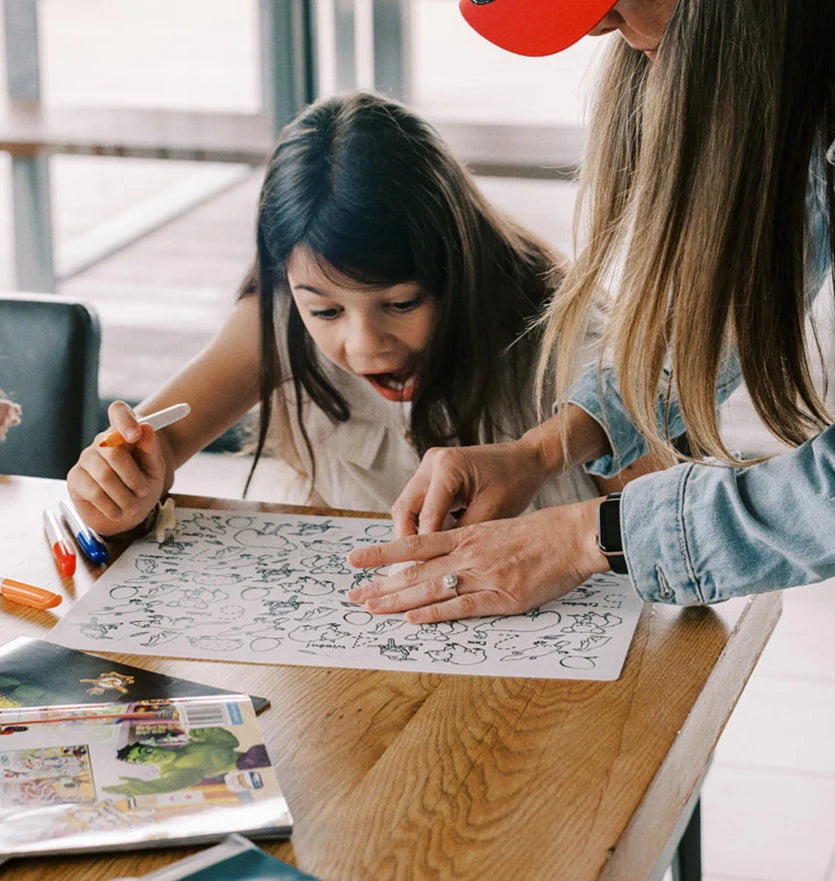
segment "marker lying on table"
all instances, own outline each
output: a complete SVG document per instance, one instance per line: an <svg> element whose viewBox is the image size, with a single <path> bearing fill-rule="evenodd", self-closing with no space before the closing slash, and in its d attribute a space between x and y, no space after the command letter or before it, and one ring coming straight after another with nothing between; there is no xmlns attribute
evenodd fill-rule
<svg viewBox="0 0 835 881"><path fill-rule="evenodd" d="M22 582L3 577L0 581L0 594L4 599L41 610L52 608L62 603L62 597L50 591Z"/></svg>
<svg viewBox="0 0 835 881"><path fill-rule="evenodd" d="M58 567L62 575L68 577L73 575L76 567L76 556L74 548L70 539L60 522L53 512L47 509L43 511L43 522L45 531Z"/></svg>
<svg viewBox="0 0 835 881"><path fill-rule="evenodd" d="M155 431L161 429L187 416L190 412L190 405L186 403L180 403L148 415L138 419L139 424L149 424ZM118 446L126 442L123 436L117 431L113 430L99 442L99 447L111 447Z"/></svg>
<svg viewBox="0 0 835 881"><path fill-rule="evenodd" d="M61 499L59 506L79 546L87 558L96 565L107 563L109 557L108 549L95 532L85 525L72 505Z"/></svg>

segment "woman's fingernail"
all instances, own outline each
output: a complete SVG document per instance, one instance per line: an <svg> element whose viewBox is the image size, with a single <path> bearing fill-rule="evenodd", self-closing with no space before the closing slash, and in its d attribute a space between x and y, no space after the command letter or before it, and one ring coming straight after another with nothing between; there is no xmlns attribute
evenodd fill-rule
<svg viewBox="0 0 835 881"><path fill-rule="evenodd" d="M365 608L370 612L374 612L381 608L381 599L369 599L365 604Z"/></svg>

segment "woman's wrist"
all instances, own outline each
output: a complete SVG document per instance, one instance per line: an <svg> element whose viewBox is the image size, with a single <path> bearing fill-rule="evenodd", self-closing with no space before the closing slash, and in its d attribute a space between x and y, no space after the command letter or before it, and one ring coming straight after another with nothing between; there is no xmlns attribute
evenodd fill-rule
<svg viewBox="0 0 835 881"><path fill-rule="evenodd" d="M612 451L605 432L598 422L579 406L567 402L558 412L542 423L529 430L517 441L543 475L543 481L553 475L593 460Z"/></svg>
<svg viewBox="0 0 835 881"><path fill-rule="evenodd" d="M586 577L610 571L610 563L600 549L598 538L598 514L600 506L606 497L599 497L579 503L580 515L578 522L577 549L582 571Z"/></svg>

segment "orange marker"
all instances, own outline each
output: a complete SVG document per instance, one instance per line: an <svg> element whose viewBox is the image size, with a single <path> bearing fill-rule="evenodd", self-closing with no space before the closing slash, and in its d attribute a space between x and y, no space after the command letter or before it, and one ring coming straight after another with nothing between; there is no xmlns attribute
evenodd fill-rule
<svg viewBox="0 0 835 881"><path fill-rule="evenodd" d="M76 555L71 540L59 521L49 509L43 511L43 522L45 531L58 567L63 576L69 577L74 574L76 566Z"/></svg>
<svg viewBox="0 0 835 881"><path fill-rule="evenodd" d="M22 582L7 578L3 578L0 582L0 593L4 599L41 610L52 608L62 603L62 597L50 591Z"/></svg>
<svg viewBox="0 0 835 881"><path fill-rule="evenodd" d="M140 425L147 424L157 431L187 416L190 412L190 405L186 403L180 403L148 415L137 420ZM98 443L99 447L111 447L118 446L126 442L122 435L117 431L113 430Z"/></svg>

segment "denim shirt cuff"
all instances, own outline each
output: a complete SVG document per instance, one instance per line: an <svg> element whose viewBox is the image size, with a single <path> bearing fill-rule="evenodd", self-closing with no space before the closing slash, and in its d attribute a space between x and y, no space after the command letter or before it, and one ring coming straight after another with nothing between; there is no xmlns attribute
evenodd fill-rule
<svg viewBox="0 0 835 881"><path fill-rule="evenodd" d="M607 478L615 475L647 452L648 448L643 438L629 419L621 404L613 369L604 367L599 373L597 369L589 370L574 383L568 395L569 402L581 408L600 424L608 439L613 452L583 465L587 473ZM607 405L605 411L600 397ZM598 384L598 377L602 388Z"/></svg>
<svg viewBox="0 0 835 881"><path fill-rule="evenodd" d="M688 463L640 477L625 485L621 501L621 530L628 567L633 586L644 601L690 606L704 604L705 600L689 559L684 514L687 489L694 465Z"/></svg>

